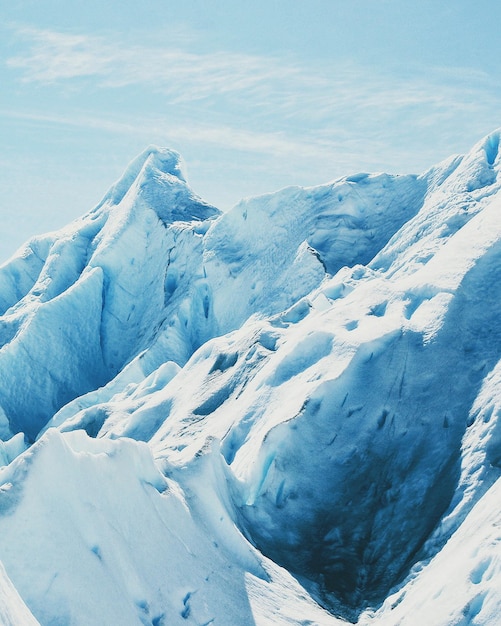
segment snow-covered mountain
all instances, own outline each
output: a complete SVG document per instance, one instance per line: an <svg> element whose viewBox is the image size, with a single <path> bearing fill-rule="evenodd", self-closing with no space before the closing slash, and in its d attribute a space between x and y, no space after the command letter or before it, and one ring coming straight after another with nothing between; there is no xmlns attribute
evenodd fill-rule
<svg viewBox="0 0 501 626"><path fill-rule="evenodd" d="M138 157L95 209L62 230L32 239L0 268L0 562L0 624L9 625L324 625L355 622L363 626L496 624L501 614L501 509L499 502L501 455L501 181L498 130L476 145L468 155L453 157L418 176L354 175L317 187L288 189L243 201L225 215L203 201L188 187L179 154L151 147Z"/></svg>

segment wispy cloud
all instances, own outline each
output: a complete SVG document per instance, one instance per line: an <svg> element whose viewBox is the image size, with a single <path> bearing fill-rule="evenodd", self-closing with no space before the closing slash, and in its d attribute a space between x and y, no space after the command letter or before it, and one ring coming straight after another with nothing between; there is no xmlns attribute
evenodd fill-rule
<svg viewBox="0 0 501 626"><path fill-rule="evenodd" d="M77 128L82 130L91 129L120 134L144 136L163 136L172 142L183 143L195 142L233 151L265 154L281 158L288 157L295 153L308 157L323 158L332 157L337 147L333 142L313 138L311 142L306 144L298 139L294 139L283 133L275 132L262 132L234 127L228 124L211 124L191 121L170 123L165 119L145 116L136 116L134 120L120 120L86 114L68 115L30 113L4 109L0 109L0 117L55 126L63 126Z"/></svg>
<svg viewBox="0 0 501 626"><path fill-rule="evenodd" d="M184 49L180 44L150 47L96 36L73 34L24 27L16 33L27 45L27 50L8 59L7 67L21 73L22 81L52 84L88 79L101 88L115 89L133 86L143 86L167 96L171 104L204 100L210 105L225 99L246 109L252 106L255 113L273 107L285 116L317 120L361 114L390 116L397 111L419 106L425 114L456 110L478 111L483 105L478 96L490 99L488 76L466 68L438 68L434 71L421 72L415 68L406 75L391 74L380 69L360 67L349 63L339 63L333 66L307 67L296 59L222 52L198 53Z"/></svg>
<svg viewBox="0 0 501 626"><path fill-rule="evenodd" d="M82 108L91 111L88 88L94 93L104 92L106 103L97 113L79 113L74 104L70 115L42 115L9 111L0 114L31 117L32 121L85 128L158 139L181 146L188 143L271 156L289 164L310 161L310 168L343 161L342 174L359 164L367 169L415 169L434 163L436 153L443 155L466 148L452 136L467 126L470 130L468 140L495 127L500 93L488 75L468 68L373 68L347 62L312 66L295 57L263 56L221 51L202 53L200 42L181 37L168 39L167 43L142 45L121 39L90 35L74 34L31 28L17 28L18 51L5 61L16 78L29 85L72 86L72 96L82 94ZM113 94L122 92L133 97L140 93L148 94L149 109L133 115L123 110L120 116L112 110Z"/></svg>
<svg viewBox="0 0 501 626"><path fill-rule="evenodd" d="M289 80L300 77L300 71L295 68L256 56L222 52L203 54L186 51L179 47L151 47L135 45L122 41L112 41L102 37L72 34L29 28L18 29L17 35L28 43L29 49L26 53L12 57L6 61L8 67L22 71L24 82L54 83L93 76L101 86L117 88L135 85L146 85L172 94L179 100L201 98L216 94L255 90L265 83Z"/></svg>

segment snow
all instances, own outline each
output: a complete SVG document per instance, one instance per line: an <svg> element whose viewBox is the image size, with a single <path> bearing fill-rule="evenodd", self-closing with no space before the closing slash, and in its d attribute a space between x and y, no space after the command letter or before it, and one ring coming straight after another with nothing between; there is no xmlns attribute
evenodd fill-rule
<svg viewBox="0 0 501 626"><path fill-rule="evenodd" d="M386 625L418 626L424 623L434 626L440 624L496 624L499 618L499 577L501 573L501 538L499 534L500 516L498 503L500 495L501 483L499 479L477 503L461 527L433 560L406 585L404 589L389 597L383 606L373 618L376 623L379 619Z"/></svg>
<svg viewBox="0 0 501 626"><path fill-rule="evenodd" d="M16 589L8 577L2 564L0 564L0 621L3 626L40 626L40 624L26 606Z"/></svg>
<svg viewBox="0 0 501 626"><path fill-rule="evenodd" d="M80 624L198 624L215 622L223 624L252 623L253 610L247 598L247 586L258 590L270 605L279 597L289 605L288 619L277 617L276 623L301 624L294 612L334 623L306 594L296 597L299 586L280 568L270 566L242 536L233 524L222 495L221 502L206 498L215 489L225 489L218 482L210 453L199 461L204 467L193 467L184 485L165 477L155 466L146 444L123 438L117 441L89 438L82 430L61 434L52 429L2 474L1 557L16 587L41 624L65 623Z"/></svg>
<svg viewBox="0 0 501 626"><path fill-rule="evenodd" d="M58 232L32 240L0 268L0 560L0 592L6 596L4 623L77 624L337 624L349 619L362 625L425 624L494 624L501 609L499 542L501 339L500 313L501 215L499 132L494 132L463 156L451 158L419 176L354 175L317 187L288 189L243 201L224 215L190 190L177 152L151 146L136 159L95 209Z"/></svg>

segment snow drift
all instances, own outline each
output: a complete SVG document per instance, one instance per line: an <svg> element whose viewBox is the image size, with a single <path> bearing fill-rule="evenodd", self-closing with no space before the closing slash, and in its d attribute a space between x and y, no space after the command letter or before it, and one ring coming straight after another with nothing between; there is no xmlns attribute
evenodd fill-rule
<svg viewBox="0 0 501 626"><path fill-rule="evenodd" d="M454 157L418 176L355 175L313 188L291 188L242 202L225 215L196 196L188 186L179 154L151 147L137 158L96 208L61 231L33 239L0 268L0 414L1 420L0 555L6 624L336 624L348 620L362 624L491 624L501 610L498 485L501 464L500 391L501 216L499 132L494 132L464 156Z"/></svg>

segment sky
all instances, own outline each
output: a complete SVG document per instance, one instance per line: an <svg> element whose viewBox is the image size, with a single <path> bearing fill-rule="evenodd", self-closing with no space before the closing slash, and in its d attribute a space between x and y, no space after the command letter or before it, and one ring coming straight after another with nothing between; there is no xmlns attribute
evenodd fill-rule
<svg viewBox="0 0 501 626"><path fill-rule="evenodd" d="M288 185L314 186L355 172L419 173L452 154L463 153L485 135L501 126L501 40L499 36L501 5L497 0L419 0L140 0L88 0L79 4L63 0L0 0L0 262L6 260L28 237L58 228L94 207L131 160L150 144L175 148L184 157L191 186L201 197L225 211L245 197L273 191Z"/></svg>

